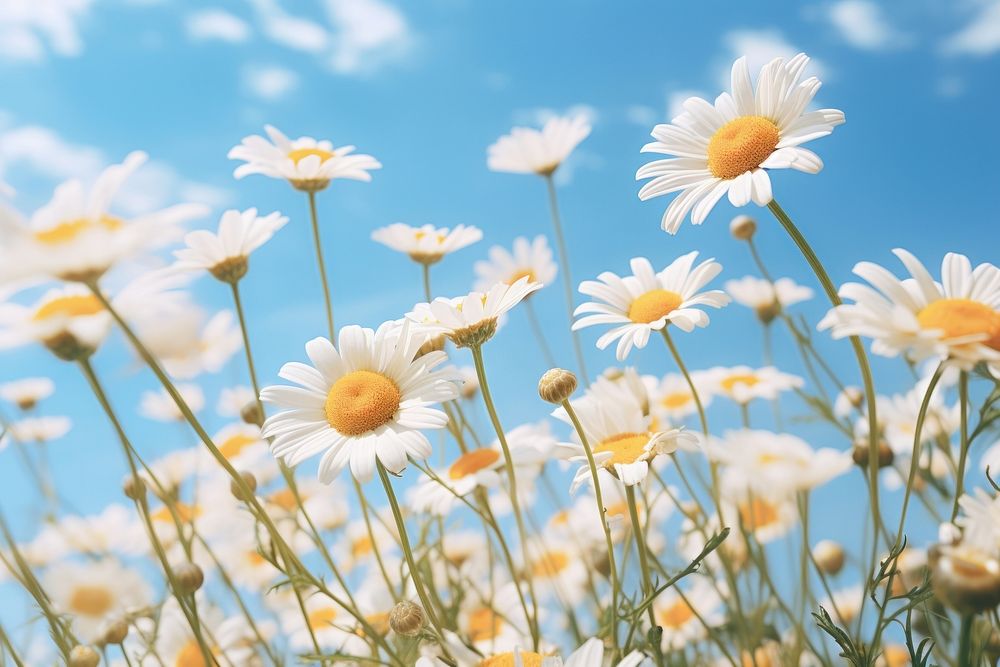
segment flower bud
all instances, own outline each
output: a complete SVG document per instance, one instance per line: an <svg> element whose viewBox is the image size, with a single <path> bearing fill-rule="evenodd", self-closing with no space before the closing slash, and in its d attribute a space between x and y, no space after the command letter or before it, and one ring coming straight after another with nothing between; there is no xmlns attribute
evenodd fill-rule
<svg viewBox="0 0 1000 667"><path fill-rule="evenodd" d="M188 561L174 567L174 574L178 585L181 589L181 593L191 594L199 590L204 582L204 574L201 568L193 562Z"/></svg>
<svg viewBox="0 0 1000 667"><path fill-rule="evenodd" d="M841 545L834 541L830 540L822 540L813 546L813 558L815 559L817 567L826 574L835 575L841 571L845 563L845 553Z"/></svg>
<svg viewBox="0 0 1000 667"><path fill-rule="evenodd" d="M749 241L753 238L757 228L755 221L747 215L741 215L734 217L730 224L730 232L733 237L738 240Z"/></svg>
<svg viewBox="0 0 1000 667"><path fill-rule="evenodd" d="M555 368L545 372L538 383L538 391L541 398L546 401L557 405L567 401L577 388L577 378L571 371Z"/></svg>
<svg viewBox="0 0 1000 667"><path fill-rule="evenodd" d="M136 475L128 475L123 482L123 492L129 499L137 501L145 497L146 490L146 486L142 478Z"/></svg>
<svg viewBox="0 0 1000 667"><path fill-rule="evenodd" d="M264 415L260 404L256 399L249 402L241 408L240 415L243 422L251 425L262 426L264 421Z"/></svg>
<svg viewBox="0 0 1000 667"><path fill-rule="evenodd" d="M89 646L85 645L77 645L70 651L68 663L68 667L97 667L100 662L100 656L96 650Z"/></svg>
<svg viewBox="0 0 1000 667"><path fill-rule="evenodd" d="M398 634L409 637L417 636L423 628L425 623L425 617L424 610L418 605L409 601L401 601L394 606L390 612L389 617L389 624L392 630Z"/></svg>
<svg viewBox="0 0 1000 667"><path fill-rule="evenodd" d="M123 643L129 631L129 623L124 619L118 618L106 624L103 628L101 639L102 643L108 645L119 645Z"/></svg>
<svg viewBox="0 0 1000 667"><path fill-rule="evenodd" d="M852 460L860 467L867 468L869 459L870 449L869 444L866 437L866 439L856 442L852 451ZM894 453L886 441L880 439L878 447L878 456L877 463L879 468L884 468L892 465L894 458Z"/></svg>
<svg viewBox="0 0 1000 667"><path fill-rule="evenodd" d="M248 497L236 480L231 480L230 485L231 494L238 500L246 502L250 500L257 488L257 481L255 477L251 472L244 471L239 474L251 494Z"/></svg>
<svg viewBox="0 0 1000 667"><path fill-rule="evenodd" d="M756 314L759 320L764 324L770 324L782 311L782 307L779 301L776 299L770 303L759 306L755 309Z"/></svg>
<svg viewBox="0 0 1000 667"><path fill-rule="evenodd" d="M1000 561L974 549L960 546L936 545L928 551L928 561L932 571L931 579L934 592L941 602L964 615L975 614L996 607L1000 602Z"/></svg>

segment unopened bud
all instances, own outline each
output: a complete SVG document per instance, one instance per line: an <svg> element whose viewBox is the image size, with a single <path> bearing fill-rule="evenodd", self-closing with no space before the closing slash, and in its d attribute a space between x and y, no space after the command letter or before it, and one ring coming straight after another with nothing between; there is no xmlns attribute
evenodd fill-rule
<svg viewBox="0 0 1000 667"><path fill-rule="evenodd" d="M389 617L389 624L392 630L398 634L405 636L412 637L418 635L424 627L425 621L425 617L424 610L418 605L409 601L401 601L394 606L390 612Z"/></svg>
<svg viewBox="0 0 1000 667"><path fill-rule="evenodd" d="M174 574L178 585L181 589L182 593L190 594L195 592L200 589L204 582L204 574L201 568L193 562L188 561L174 567Z"/></svg>
<svg viewBox="0 0 1000 667"><path fill-rule="evenodd" d="M123 619L116 619L104 626L103 632L101 638L102 643L110 645L119 645L123 643L129 632L129 623Z"/></svg>
<svg viewBox="0 0 1000 667"><path fill-rule="evenodd" d="M234 478L230 483L230 490L232 495L238 500L246 502L250 500L257 488L257 481L255 477L251 472L245 471L240 472L241 479L249 491L249 497L239 483Z"/></svg>
<svg viewBox="0 0 1000 667"><path fill-rule="evenodd" d="M85 645L77 645L70 651L68 663L68 667L97 667L100 663L100 656L96 650L89 646Z"/></svg>
<svg viewBox="0 0 1000 667"><path fill-rule="evenodd" d="M240 411L240 415L243 422L251 425L262 426L264 422L264 414L260 404L257 400L253 400L244 405Z"/></svg>
<svg viewBox="0 0 1000 667"><path fill-rule="evenodd" d="M781 313L782 309L780 302L776 299L768 304L756 307L755 311L758 317L763 324L769 324Z"/></svg>
<svg viewBox="0 0 1000 667"><path fill-rule="evenodd" d="M841 571L845 563L845 553L841 545L834 541L830 540L822 540L813 547L813 556L819 569L826 574L835 575Z"/></svg>
<svg viewBox="0 0 1000 667"><path fill-rule="evenodd" d="M137 501L145 497L146 490L146 486L142 478L136 475L128 475L123 482L123 492L129 499Z"/></svg>
<svg viewBox="0 0 1000 667"><path fill-rule="evenodd" d="M859 466L867 469L869 460L870 446L867 439L856 443L853 448L852 453L852 460ZM877 464L879 468L884 468L892 465L894 458L894 453L888 444L884 440L880 440L878 447L878 455Z"/></svg>
<svg viewBox="0 0 1000 667"><path fill-rule="evenodd" d="M747 215L738 215L730 222L730 231L732 236L738 240L749 241L753 238L757 228L756 222Z"/></svg>
<svg viewBox="0 0 1000 667"><path fill-rule="evenodd" d="M566 401L575 391L577 387L577 377L571 372L565 369L555 368L545 372L538 383L538 391L541 398L546 401L558 405Z"/></svg>

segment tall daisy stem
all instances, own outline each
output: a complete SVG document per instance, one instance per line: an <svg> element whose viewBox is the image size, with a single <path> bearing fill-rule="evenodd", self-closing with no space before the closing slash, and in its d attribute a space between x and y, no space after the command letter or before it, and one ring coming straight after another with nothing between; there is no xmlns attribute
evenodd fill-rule
<svg viewBox="0 0 1000 667"><path fill-rule="evenodd" d="M530 561L526 530L518 496L516 477L511 454L503 428L499 420L492 397L486 375L481 346L472 346L471 349L483 399L502 450L504 458L512 509L517 525L523 558L526 566ZM531 577L527 577L527 582L532 604L532 617L529 621L534 649L537 650L539 643L538 605Z"/></svg>
<svg viewBox="0 0 1000 667"><path fill-rule="evenodd" d="M252 354L247 326L238 283L235 281L230 283L235 307L242 337L248 372L254 393L255 400L258 407L260 417L263 418L264 414L264 409L260 397L260 389Z"/></svg>
<svg viewBox="0 0 1000 667"><path fill-rule="evenodd" d="M430 278L430 264L421 261L424 294L426 302L429 303L432 301L432 294Z"/></svg>
<svg viewBox="0 0 1000 667"><path fill-rule="evenodd" d="M573 285L569 262L569 258L562 227L556 190L552 174L548 174L544 177L546 184L550 210L562 272L566 303L573 344L581 376L585 384L589 384L582 348L578 332L572 330L574 315L574 308Z"/></svg>
<svg viewBox="0 0 1000 667"><path fill-rule="evenodd" d="M956 473L956 483L955 494L951 516L951 522L954 522L959 510L959 503L964 491L964 480L969 446L968 427L968 384L969 380L967 371L961 371L958 382L960 410L960 451L958 465Z"/></svg>
<svg viewBox="0 0 1000 667"><path fill-rule="evenodd" d="M972 658L972 635L974 616L973 614L966 614L961 617L959 640L958 663L959 667L972 667L973 663Z"/></svg>
<svg viewBox="0 0 1000 667"><path fill-rule="evenodd" d="M312 230L317 262L324 298L329 335L331 342L335 340L335 330L332 303L326 268L322 248L318 218L315 192L309 191L308 195Z"/></svg>
<svg viewBox="0 0 1000 667"><path fill-rule="evenodd" d="M564 400L562 405L573 424L586 453L589 467L602 526L604 532L609 565L609 573L612 588L611 607L611 633L612 645L617 655L618 649L618 638L617 634L618 616L618 605L620 584L618 579L614 545L609 524L607 519L605 506L596 463L590 443L574 409L569 400Z"/></svg>
<svg viewBox="0 0 1000 667"><path fill-rule="evenodd" d="M652 595L653 589L652 580L649 566L648 549L645 540L643 528L638 513L635 495L634 485L626 485L625 489L628 508L632 525L634 538L639 559L641 574L641 582L643 597L648 603L646 607L651 629L655 629L657 625L653 604L647 599ZM658 645L654 647L658 665L663 665L663 657Z"/></svg>

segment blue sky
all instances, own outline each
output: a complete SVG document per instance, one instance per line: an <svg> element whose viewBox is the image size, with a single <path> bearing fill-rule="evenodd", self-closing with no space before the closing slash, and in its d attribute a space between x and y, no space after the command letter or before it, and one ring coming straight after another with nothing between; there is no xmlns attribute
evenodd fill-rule
<svg viewBox="0 0 1000 667"><path fill-rule="evenodd" d="M209 202L217 213L228 207L283 211L292 221L254 260L244 287L261 381L270 382L283 361L303 358L302 343L324 331L303 194L262 176L234 182L228 149L269 122L293 136L305 134L356 145L385 164L370 184L337 182L319 198L338 321L375 326L406 311L421 296L418 266L369 240L371 230L393 222L478 225L486 238L433 268L435 293L454 296L471 288L473 263L493 244L509 246L516 235L550 234L544 190L539 179L488 172L485 148L514 124L536 124L550 113L588 113L595 128L560 174L560 195L576 280L607 270L625 273L629 258L643 253L659 268L690 249L718 258L726 268L720 283L754 272L746 249L727 235L732 209L721 203L701 228L686 224L674 238L658 229L665 201L638 202L634 177L649 130L690 94L714 97L725 87L732 59L746 53L754 69L771 57L807 51L825 84L817 101L846 111L847 123L814 146L827 165L818 176L779 172L773 179L776 196L812 241L838 284L862 258L893 265L890 249L902 245L935 268L947 250L968 254L974 263L997 260L996 165L1000 19L999 0L887 3L856 1L791 3L517 2L334 0L280 6L276 1L212 2L37 0L0 6L0 177L18 190L14 205L27 212L47 199L54 184L70 176L88 177L137 148L153 158L122 203L127 212L184 200ZM0 354L0 378L48 374L60 385L45 412L71 416L76 430L50 447L58 481L81 509L93 510L118 497L122 467L110 431L74 369L61 366L40 349ZM507 426L546 415L533 387L544 366L522 314L517 312L486 352ZM760 362L760 334L747 311L731 305L706 330L677 338L691 367ZM153 385L118 345L100 353L96 366L115 387L112 397L150 455L190 442L187 436L134 415L138 392ZM37 517L37 504L10 451L0 453L0 504L23 533ZM760 246L773 272L814 284L801 259L765 211L747 210L761 219ZM538 294L536 305L561 364L572 365L559 286ZM219 388L245 380L238 356L227 369L202 381L212 407ZM905 390L907 377L900 363L878 359L880 392ZM647 373L671 369L655 341L629 360ZM228 307L228 293L207 279L195 287L205 306ZM823 341L846 380L857 381L846 345ZM614 365L613 352L594 350L595 332L583 334L591 369ZM847 482L823 492L831 505L861 488ZM831 434L803 426L816 445L844 446ZM815 322L826 310L818 297L798 310ZM778 353L778 366L802 373L794 355ZM715 421L735 425L736 414L720 404Z"/></svg>

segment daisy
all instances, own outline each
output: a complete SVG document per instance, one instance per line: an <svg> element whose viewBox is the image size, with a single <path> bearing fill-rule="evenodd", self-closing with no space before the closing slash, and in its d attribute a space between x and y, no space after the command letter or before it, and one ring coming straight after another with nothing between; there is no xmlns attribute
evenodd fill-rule
<svg viewBox="0 0 1000 667"><path fill-rule="evenodd" d="M500 246L494 246L489 249L489 261L478 261L473 265L477 278L474 289L483 292L498 283L512 284L523 277L528 277L529 281L547 285L554 281L557 273L557 266L553 260L552 252L544 236L538 235L531 241L524 237L515 238L512 253Z"/></svg>
<svg viewBox="0 0 1000 667"><path fill-rule="evenodd" d="M97 514L84 516L78 515L64 515L54 522L45 524L27 548L32 553L46 556L48 561L76 554L85 554L93 556L101 556L112 553L127 555L140 554L145 536L134 510L118 504L110 504Z"/></svg>
<svg viewBox="0 0 1000 667"><path fill-rule="evenodd" d="M187 310L173 314L168 318L149 318L136 325L137 334L146 346L160 361L167 372L176 378L189 379L204 373L215 373L222 369L232 356L242 349L242 335L234 314L226 309L208 317L202 309L192 304Z"/></svg>
<svg viewBox="0 0 1000 667"><path fill-rule="evenodd" d="M57 610L70 616L74 633L83 641L90 642L97 640L105 623L153 602L152 589L138 572L124 567L111 557L102 559L76 562L63 562L52 566L44 573L43 586Z"/></svg>
<svg viewBox="0 0 1000 667"><path fill-rule="evenodd" d="M144 391L141 396L139 408L140 414L149 419L166 422L173 421L184 421L185 417L180 411L174 399L163 388L155 391ZM196 413L202 409L205 401L202 389L197 384L179 383L175 385L178 392L191 410Z"/></svg>
<svg viewBox="0 0 1000 667"><path fill-rule="evenodd" d="M488 148L488 166L491 171L513 173L532 173L543 176L549 176L554 173L576 147L590 134L591 128L585 117L581 115L573 118L556 117L548 120L540 130L522 127L513 128L510 134L502 136Z"/></svg>
<svg viewBox="0 0 1000 667"><path fill-rule="evenodd" d="M589 394L619 393L623 391L632 397L644 414L649 414L650 410L651 392L656 389L657 379L651 375L640 375L634 367L617 368L613 367L605 370L585 391Z"/></svg>
<svg viewBox="0 0 1000 667"><path fill-rule="evenodd" d="M52 395L55 389L55 383L48 377L33 377L0 384L0 398L5 400L15 405L22 411L31 411L42 400Z"/></svg>
<svg viewBox="0 0 1000 667"><path fill-rule="evenodd" d="M6 231L5 250L0 259L0 279L7 281L20 278L34 277L86 282L98 279L110 268L119 262L175 240L179 234L179 225L207 213L206 207L192 204L179 205L127 220L110 212L112 201L124 183L148 158L143 152L133 152L120 164L108 167L101 173L88 193L80 181L70 180L57 187L51 201L36 211L27 224L13 223Z"/></svg>
<svg viewBox="0 0 1000 667"><path fill-rule="evenodd" d="M757 541L764 545L785 535L798 523L798 511L794 501L788 497L781 497L771 494L767 496L748 493L746 489L735 488L731 490L723 488L723 507L724 517L727 523L739 526L741 530L752 534Z"/></svg>
<svg viewBox="0 0 1000 667"><path fill-rule="evenodd" d="M771 366L755 369L745 366L728 367L715 367L708 371L714 393L725 396L738 403L745 404L756 398L775 400L780 392L802 387L805 381L800 377L784 373Z"/></svg>
<svg viewBox="0 0 1000 667"><path fill-rule="evenodd" d="M811 299L814 292L809 288L798 285L789 278L780 278L773 282L751 276L747 276L738 280L730 280L725 283L725 289L734 301L754 310L759 319L766 324L771 322L776 317L786 308L794 304Z"/></svg>
<svg viewBox="0 0 1000 667"><path fill-rule="evenodd" d="M428 512L441 516L449 514L461 497L467 496L479 488L490 489L500 484L504 462L501 451L495 447L485 447L470 450L458 457L447 469L436 471L437 479L429 478L423 480L411 490L410 497L413 509L419 512Z"/></svg>
<svg viewBox="0 0 1000 667"><path fill-rule="evenodd" d="M292 650L303 652L316 651L311 639L314 637L324 651L343 653L350 655L365 655L371 652L363 638L348 629L356 621L346 610L324 594L303 594L305 610L305 616L291 592L284 592L280 597L278 612L279 621L283 634L288 637L289 644Z"/></svg>
<svg viewBox="0 0 1000 667"><path fill-rule="evenodd" d="M257 639L243 616L227 617L219 608L212 605L199 594L197 598L199 621L203 627L203 636L208 643L208 648L219 667L262 667L261 663L253 646ZM156 656L162 664L175 667L199 666L205 663L200 646L192 631L188 619L171 596L164 604L159 619L154 647Z"/></svg>
<svg viewBox="0 0 1000 667"><path fill-rule="evenodd" d="M10 438L17 442L26 443L44 443L60 439L70 431L72 423L68 417L56 416L46 416L44 417L29 417L7 424L7 431Z"/></svg>
<svg viewBox="0 0 1000 667"><path fill-rule="evenodd" d="M854 273L869 282L871 287L858 283L846 283L839 291L840 296L853 302L834 307L819 324L819 329L829 329L835 338L858 335L872 338L872 352L885 356L905 355L914 360L933 358L947 360L966 371L982 360L1000 374L1000 268L984 262L973 269L967 257L954 253L946 254L942 263L942 283L936 282L924 266L909 252L898 248L894 252L912 277L901 280L882 267L869 262L861 262L854 267Z"/></svg>
<svg viewBox="0 0 1000 667"><path fill-rule="evenodd" d="M220 393L216 406L216 412L223 417L239 417L246 406L257 402L252 388L242 385L223 388Z"/></svg>
<svg viewBox="0 0 1000 667"><path fill-rule="evenodd" d="M328 484L348 463L354 478L367 482L373 476L377 460L395 475L404 471L409 458L424 459L431 454L431 445L421 430L444 428L448 416L430 406L438 402L454 399L458 391L454 376L448 372L432 370L446 360L444 352L431 352L415 359L420 341L409 334L409 324L385 323L377 331L349 325L340 331L338 348L325 338L314 339L305 346L313 367L294 361L284 365L278 375L301 386L270 386L261 391L261 399L278 406L282 411L268 418L263 427L263 435L272 440L272 453L292 467L315 454L324 452L319 468L319 479Z"/></svg>
<svg viewBox="0 0 1000 667"><path fill-rule="evenodd" d="M727 193L732 206L741 207L752 201L762 207L772 201L772 190L768 170L789 168L815 174L823 168L821 158L800 144L828 135L845 120L843 112L835 109L804 111L822 85L814 76L799 82L809 59L802 53L786 61L778 57L762 67L755 90L751 84L746 57L737 58L732 69L732 93L722 93L713 104L694 96L684 102L684 111L669 124L656 125L651 133L655 141L644 145L641 151L676 156L647 163L637 171L636 180L652 178L638 193L642 200L681 191L663 214L661 227L669 233L674 234L690 211L692 224L701 224L718 201Z"/></svg>
<svg viewBox="0 0 1000 667"><path fill-rule="evenodd" d="M683 592L683 596L673 588L669 589L656 597L653 603L654 616L663 632L661 642L662 651L682 650L687 644L699 641L706 637L707 632L698 615L711 627L721 624L724 620L720 611L722 601L714 586L702 577L698 577L693 585Z"/></svg>
<svg viewBox="0 0 1000 667"><path fill-rule="evenodd" d="M296 189L308 192L315 192L326 188L333 179L343 178L364 181L371 181L370 170L379 169L382 165L373 156L353 153L355 146L346 146L335 148L331 142L304 136L292 141L273 126L267 125L265 130L270 140L256 134L243 139L241 144L231 149L226 157L245 161L234 172L234 176L239 179L251 174L260 174L274 178L287 180Z"/></svg>
<svg viewBox="0 0 1000 667"><path fill-rule="evenodd" d="M539 537L528 545L528 560L524 569L525 575L532 578L540 595L554 596L562 602L575 605L581 601L586 592L588 564L574 543L561 540L544 540Z"/></svg>
<svg viewBox="0 0 1000 667"><path fill-rule="evenodd" d="M439 297L430 303L419 303L406 317L419 325L421 329L431 333L442 333L459 347L479 347L493 336L497 329L499 318L513 308L525 298L542 287L540 283L533 283L526 275L512 284L498 283L485 292L472 292L464 297L449 299Z"/></svg>
<svg viewBox="0 0 1000 667"><path fill-rule="evenodd" d="M439 261L446 255L461 249L482 239L482 231L472 226L459 225L452 229L446 228L436 228L431 225L424 225L420 227L414 227L401 223L395 223L372 231L371 239L399 252L407 254L412 260L425 265L430 265Z"/></svg>
<svg viewBox="0 0 1000 667"><path fill-rule="evenodd" d="M475 589L469 590L460 607L457 621L460 632L475 648L486 655L514 650L520 645L524 645L524 638L529 636L528 630L529 626L514 583L505 583L492 590L488 585L484 591Z"/></svg>
<svg viewBox="0 0 1000 667"><path fill-rule="evenodd" d="M709 325L709 316L697 306L721 308L730 301L722 290L698 292L722 270L722 266L711 258L693 267L698 252L693 252L678 258L659 273L655 273L649 261L644 258L633 258L630 263L633 275L622 278L610 272L601 273L597 281L584 281L579 287L580 292L600 300L579 305L574 314L593 313L577 320L572 328L576 330L590 326L609 324L615 326L597 340L597 347L604 350L612 341L619 340L615 354L619 361L624 360L633 347L644 348L651 332L660 330L672 323L685 332Z"/></svg>
<svg viewBox="0 0 1000 667"><path fill-rule="evenodd" d="M273 465L273 459L257 425L239 422L226 425L213 436L212 440L223 456L238 470L254 473L258 483L267 481L267 476L262 477L257 475L258 471L263 472L267 469L269 463ZM207 450L201 450L209 457Z"/></svg>
<svg viewBox="0 0 1000 667"><path fill-rule="evenodd" d="M973 494L965 494L959 501L964 514L955 521L963 529L962 538L962 544L968 547L976 549L995 559L1000 559L1000 496L994 496L982 489L976 489Z"/></svg>
<svg viewBox="0 0 1000 667"><path fill-rule="evenodd" d="M697 405L695 398L686 379L680 374L667 374L658 383L652 393L650 400L650 409L653 415L664 424L670 424L674 423L696 413ZM708 374L703 371L694 371L689 374L694 384L703 408L707 408L710 404L713 395L711 389Z"/></svg>
<svg viewBox="0 0 1000 667"><path fill-rule="evenodd" d="M273 234L288 222L288 218L276 212L260 217L256 208L250 208L244 211L228 210L222 214L217 233L201 230L190 232L184 238L185 248L173 252L177 260L173 267L183 270L205 270L221 281L235 283L247 273L249 255L269 240Z"/></svg>
<svg viewBox="0 0 1000 667"><path fill-rule="evenodd" d="M392 518L387 511L380 511L373 516L369 524L360 519L350 522L346 527L344 536L333 549L336 560L343 563L345 570L350 571L363 565L374 563L376 551L381 555L396 548L400 541ZM395 575L399 570L394 570L389 576Z"/></svg>

